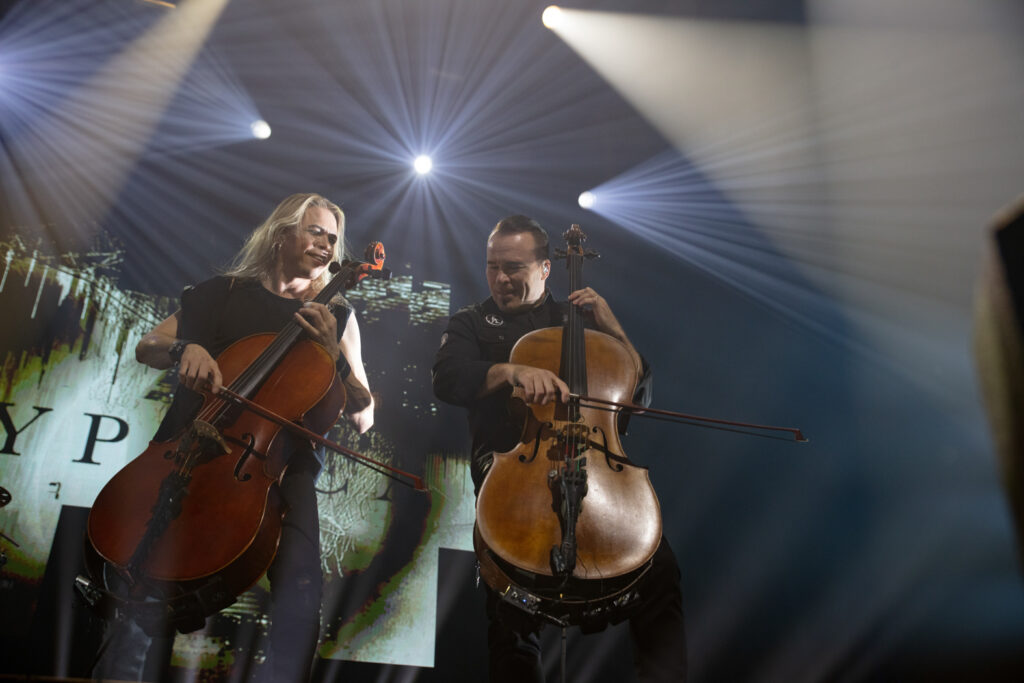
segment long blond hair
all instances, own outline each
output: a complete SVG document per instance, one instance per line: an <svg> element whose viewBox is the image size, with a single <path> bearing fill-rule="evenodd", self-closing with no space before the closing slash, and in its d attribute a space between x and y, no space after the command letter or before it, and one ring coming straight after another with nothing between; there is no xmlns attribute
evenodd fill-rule
<svg viewBox="0 0 1024 683"><path fill-rule="evenodd" d="M224 274L233 277L259 279L273 272L276 262L280 242L288 231L297 229L307 210L311 207L325 208L334 215L338 224L338 239L333 248L332 261L344 255L345 215L335 203L316 193L298 193L289 196L280 202L267 219L249 235L245 243ZM313 291L318 291L324 287L332 275L325 268L323 272L312 284Z"/></svg>

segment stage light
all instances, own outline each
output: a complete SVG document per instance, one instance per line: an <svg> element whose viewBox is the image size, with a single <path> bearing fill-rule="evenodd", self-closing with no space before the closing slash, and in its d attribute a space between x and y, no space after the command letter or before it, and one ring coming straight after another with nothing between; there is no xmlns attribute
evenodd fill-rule
<svg viewBox="0 0 1024 683"><path fill-rule="evenodd" d="M585 191L579 195L578 203L581 208L588 209L594 206L596 199L596 195L589 191Z"/></svg>
<svg viewBox="0 0 1024 683"><path fill-rule="evenodd" d="M271 133L271 128L267 122L261 119L255 121L251 124L250 128L254 137L258 139L266 139L270 137Z"/></svg>
<svg viewBox="0 0 1024 683"><path fill-rule="evenodd" d="M542 22L546 28L554 30L560 26L564 19L564 14L558 6L553 5L547 7L542 14Z"/></svg>
<svg viewBox="0 0 1024 683"><path fill-rule="evenodd" d="M424 175L428 173L432 170L432 159L426 155L420 155L414 160L413 165L416 172L421 175Z"/></svg>

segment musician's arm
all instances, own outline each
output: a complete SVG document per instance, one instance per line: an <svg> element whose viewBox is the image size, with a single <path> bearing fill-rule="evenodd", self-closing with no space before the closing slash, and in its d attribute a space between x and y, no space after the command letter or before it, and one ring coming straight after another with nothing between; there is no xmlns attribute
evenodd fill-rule
<svg viewBox="0 0 1024 683"><path fill-rule="evenodd" d="M177 340L177 331L182 311L178 310L157 325L139 341L135 349L135 355L137 361L155 369L166 369L172 367L174 363L169 355L170 346Z"/></svg>
<svg viewBox="0 0 1024 683"><path fill-rule="evenodd" d="M182 312L178 310L158 324L140 340L135 349L135 353L137 361L155 369L166 369L174 366L176 361L170 355L171 348L179 340L177 336ZM183 385L191 389L197 389L208 382L212 387L213 394L217 392L222 385L222 378L218 365L205 348L197 343L188 343L182 349L179 364L179 379Z"/></svg>
<svg viewBox="0 0 1024 683"><path fill-rule="evenodd" d="M432 370L432 384L435 396L446 403L467 407L474 403L489 371L495 362L483 358L479 344L477 340L473 321L475 314L470 308L458 311L451 319L442 337L441 345L437 352Z"/></svg>
<svg viewBox="0 0 1024 683"><path fill-rule="evenodd" d="M568 298L570 303L585 309L593 319L597 329L617 339L623 343L632 358L636 368L641 372L643 371L643 360L630 341L624 329L612 311L606 300L589 286L571 293Z"/></svg>
<svg viewBox="0 0 1024 683"><path fill-rule="evenodd" d="M490 367L477 395L481 397L488 395L508 386L514 387L526 403L546 404L559 398L563 403L568 401L570 391L565 382L554 373L549 370L526 365L507 363L495 363Z"/></svg>
<svg viewBox="0 0 1024 683"><path fill-rule="evenodd" d="M374 422L374 401L369 389L369 384L361 356L361 337L356 317L353 312L348 318L338 347L348 363L350 370L343 379L347 394L345 413L346 417L361 434L371 428Z"/></svg>
<svg viewBox="0 0 1024 683"><path fill-rule="evenodd" d="M623 343L631 357L639 374L637 387L632 398L633 403L646 407L650 405L652 392L652 378L650 366L634 347L606 300L591 288L587 287L569 294L569 300L571 304L582 307L592 318L596 327L601 331L617 339ZM625 435L632 412L628 411L621 411L618 418L619 432Z"/></svg>
<svg viewBox="0 0 1024 683"><path fill-rule="evenodd" d="M477 314L469 309L464 309L452 317L442 339L442 344L437 353L432 371L432 378L435 395L444 402L468 407L478 399L509 387L517 388L521 397L528 403L546 403L560 397L564 400L568 399L568 387L556 374L540 368L504 362L494 362L483 357L474 324Z"/></svg>

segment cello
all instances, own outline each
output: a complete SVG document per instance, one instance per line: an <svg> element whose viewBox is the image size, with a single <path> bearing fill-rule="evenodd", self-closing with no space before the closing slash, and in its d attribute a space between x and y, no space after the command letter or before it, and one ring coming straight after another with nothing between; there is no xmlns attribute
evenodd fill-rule
<svg viewBox="0 0 1024 683"><path fill-rule="evenodd" d="M509 362L543 368L558 374L571 389L569 402L529 406L518 445L506 453L497 453L478 494L474 543L482 578L501 598L562 627L609 618L636 600L635 584L648 570L662 535L660 506L646 468L633 464L625 455L618 437L619 409L582 403L580 396L593 396L620 404L633 398L642 370L622 342L602 332L585 328L581 309L571 306L564 326L534 330L520 338L512 350ZM582 288L582 262L597 255L581 246L586 237L577 224L565 233L565 255L572 292Z"/></svg>
<svg viewBox="0 0 1024 683"><path fill-rule="evenodd" d="M75 585L99 611L134 609L140 624L157 629L172 627L184 633L202 627L206 617L226 607L263 575L276 554L283 511L277 485L287 467L294 437L336 447L319 436L336 422L347 399L333 359L322 346L305 337L302 327L291 321L277 334L257 334L235 341L216 358L225 386L218 395L206 394L197 416L182 433L167 441L155 441L103 486L89 514L85 552L89 578L79 577ZM334 296L369 276L386 277L383 246L374 242L367 251L368 263L357 261L331 265L335 276L317 295L314 301L328 305Z"/></svg>

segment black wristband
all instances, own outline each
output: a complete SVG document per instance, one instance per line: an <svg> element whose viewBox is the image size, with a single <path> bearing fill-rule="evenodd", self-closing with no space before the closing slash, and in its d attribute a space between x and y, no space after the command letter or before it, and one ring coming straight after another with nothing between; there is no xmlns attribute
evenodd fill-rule
<svg viewBox="0 0 1024 683"><path fill-rule="evenodd" d="M338 375L341 379L345 380L351 371L351 367L343 353L340 353L335 365Z"/></svg>
<svg viewBox="0 0 1024 683"><path fill-rule="evenodd" d="M168 354L171 360L175 363L179 363L187 345L197 343L193 341L181 339L177 339L172 343L168 349Z"/></svg>

